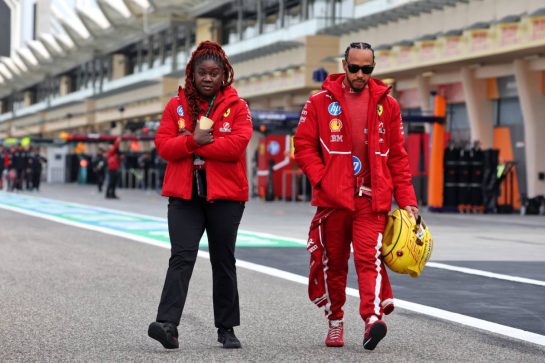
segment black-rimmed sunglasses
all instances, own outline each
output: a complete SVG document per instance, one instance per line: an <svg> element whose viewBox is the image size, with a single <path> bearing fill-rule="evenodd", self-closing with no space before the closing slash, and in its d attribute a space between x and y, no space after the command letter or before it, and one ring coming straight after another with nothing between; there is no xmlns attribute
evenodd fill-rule
<svg viewBox="0 0 545 363"><path fill-rule="evenodd" d="M351 64L347 64L347 68L350 73L358 73L359 70L361 70L363 74L364 74L368 75L372 73L374 69L374 66L370 65L358 66L360 65Z"/></svg>

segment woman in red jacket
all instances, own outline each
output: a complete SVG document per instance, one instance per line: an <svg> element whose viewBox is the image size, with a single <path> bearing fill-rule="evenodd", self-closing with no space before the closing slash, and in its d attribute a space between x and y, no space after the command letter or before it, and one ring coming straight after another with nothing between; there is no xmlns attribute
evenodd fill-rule
<svg viewBox="0 0 545 363"><path fill-rule="evenodd" d="M168 212L168 222L171 245L171 255L156 319L149 327L147 335L157 340L167 349L179 348L177 329L185 303L190 279L197 256L200 239L206 230L213 275L213 300L215 325L218 330L218 341L226 348L240 348L241 345L232 328L239 325L239 303L234 251L238 228L248 196L248 183L246 174L245 151L252 134L251 114L246 103L231 86L234 74L233 69L220 45L210 41L199 43L186 67L185 87L178 90L178 96L171 99L165 108L155 141L158 154L168 162L161 195L169 197ZM207 118L214 122L211 127L204 126Z"/></svg>

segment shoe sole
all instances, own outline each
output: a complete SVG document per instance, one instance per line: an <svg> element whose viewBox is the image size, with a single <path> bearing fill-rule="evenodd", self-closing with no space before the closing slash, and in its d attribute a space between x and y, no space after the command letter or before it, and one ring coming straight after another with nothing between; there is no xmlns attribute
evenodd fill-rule
<svg viewBox="0 0 545 363"><path fill-rule="evenodd" d="M148 336L153 339L156 340L162 344L164 348L169 349L177 349L179 348L179 344L174 345L174 344L170 342L167 335L161 327L157 325L151 324L148 329Z"/></svg>
<svg viewBox="0 0 545 363"><path fill-rule="evenodd" d="M385 324L377 323L370 329L370 336L368 340L364 340L363 345L364 349L369 350L374 350L378 344L385 336L387 332L387 329Z"/></svg>
<svg viewBox="0 0 545 363"><path fill-rule="evenodd" d="M328 347L343 347L344 345L344 343L332 343L334 344L330 343L328 344L327 342L326 345Z"/></svg>

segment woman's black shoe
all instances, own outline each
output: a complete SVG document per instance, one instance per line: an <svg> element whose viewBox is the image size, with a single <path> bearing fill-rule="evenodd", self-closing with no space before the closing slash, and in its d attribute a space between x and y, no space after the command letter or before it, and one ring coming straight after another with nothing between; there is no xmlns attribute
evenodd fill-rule
<svg viewBox="0 0 545 363"><path fill-rule="evenodd" d="M175 349L179 348L178 333L176 325L171 323L153 322L149 325L148 332L148 336L158 341L162 344L164 348L169 349Z"/></svg>
<svg viewBox="0 0 545 363"><path fill-rule="evenodd" d="M235 336L233 328L226 329L220 328L218 330L218 342L222 343L223 344L223 348L230 349L236 349L241 348L241 344L237 337Z"/></svg>

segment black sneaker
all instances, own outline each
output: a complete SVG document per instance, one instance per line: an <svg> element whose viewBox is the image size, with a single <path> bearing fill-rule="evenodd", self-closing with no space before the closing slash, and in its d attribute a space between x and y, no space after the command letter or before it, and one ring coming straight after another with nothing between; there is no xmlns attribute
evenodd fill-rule
<svg viewBox="0 0 545 363"><path fill-rule="evenodd" d="M148 336L158 341L162 344L164 348L169 349L175 349L179 348L178 333L176 325L172 323L153 322L149 325L148 332Z"/></svg>
<svg viewBox="0 0 545 363"><path fill-rule="evenodd" d="M236 349L241 348L241 344L237 337L235 336L233 328L226 329L220 328L218 330L218 342L222 343L223 344L223 348L230 349Z"/></svg>

